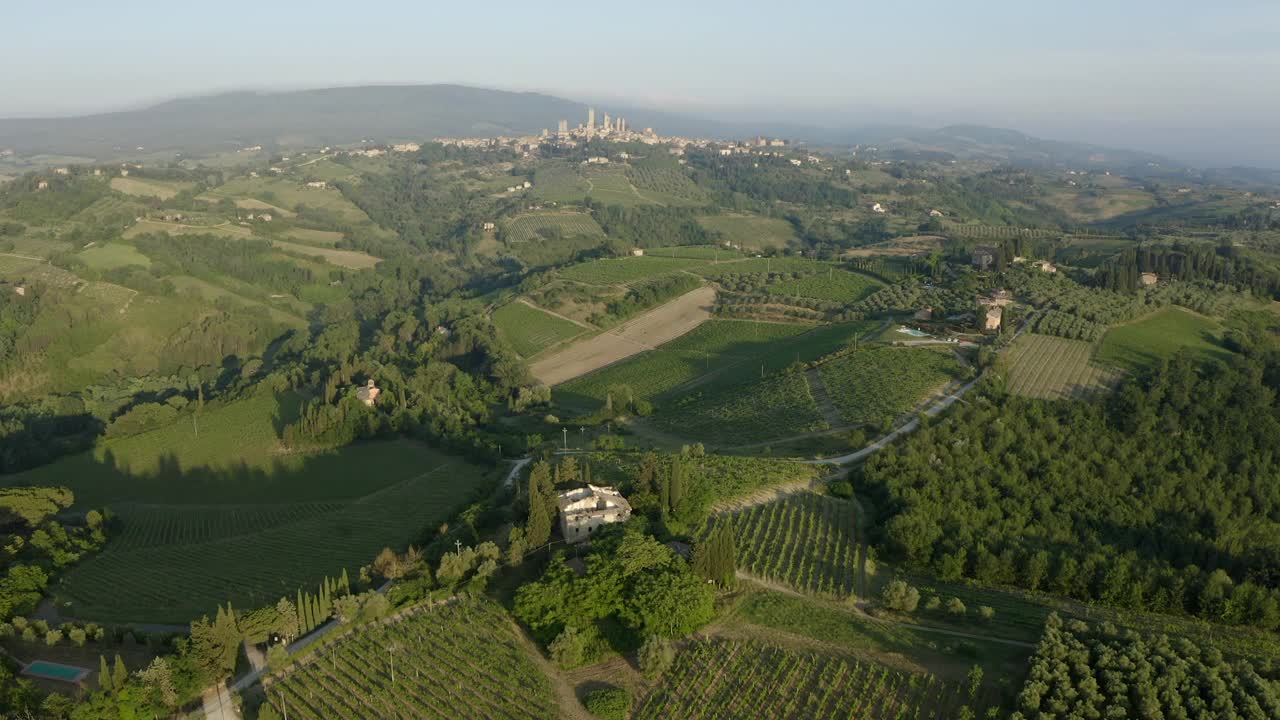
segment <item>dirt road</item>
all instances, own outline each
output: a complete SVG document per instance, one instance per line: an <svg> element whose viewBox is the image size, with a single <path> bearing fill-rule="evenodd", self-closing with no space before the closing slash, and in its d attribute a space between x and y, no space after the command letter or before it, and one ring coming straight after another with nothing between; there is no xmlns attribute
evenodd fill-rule
<svg viewBox="0 0 1280 720"><path fill-rule="evenodd" d="M710 318L716 290L711 287L702 287L679 297L609 331L570 346L533 364L530 369L535 378L542 383L551 386L557 385L602 368L672 340L692 330Z"/></svg>

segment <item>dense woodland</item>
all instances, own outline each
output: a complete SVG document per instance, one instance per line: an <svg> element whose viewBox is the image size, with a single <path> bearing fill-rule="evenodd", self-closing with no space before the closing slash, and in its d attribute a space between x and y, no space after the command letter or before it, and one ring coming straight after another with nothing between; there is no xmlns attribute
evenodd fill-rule
<svg viewBox="0 0 1280 720"><path fill-rule="evenodd" d="M1280 627L1280 529L1273 521L1280 509L1273 449L1280 440L1280 356L1267 349L1228 364L1200 364L1181 356L1149 378L1130 379L1115 395L1087 402L1048 402L1000 396L994 389L950 418L869 459L860 480L883 508L882 543L894 557L952 580L970 577L985 584L1010 584L1129 609L1193 614L1214 621L1273 629Z"/></svg>

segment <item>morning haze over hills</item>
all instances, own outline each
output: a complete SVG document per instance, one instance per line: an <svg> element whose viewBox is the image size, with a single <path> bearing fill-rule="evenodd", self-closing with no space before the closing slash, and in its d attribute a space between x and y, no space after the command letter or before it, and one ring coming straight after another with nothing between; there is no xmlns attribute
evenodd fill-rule
<svg viewBox="0 0 1280 720"><path fill-rule="evenodd" d="M539 93L502 91L452 85L348 87L276 92L234 92L171 100L141 109L73 117L0 119L0 145L29 154L81 155L102 160L135 157L141 151L211 152L266 142L283 149L321 144L345 144L371 138L382 142L440 136L487 136L533 134L561 118L584 118L589 105ZM907 126L824 127L777 123L730 122L685 114L615 106L635 118L635 125L661 127L670 134L727 139L755 134L779 135L814 144L883 144L910 152L936 152L1038 164L1090 163L1134 166L1157 162L1174 168L1180 164L1152 154L1034 138L1017 131L977 126L950 126L936 130Z"/></svg>
<svg viewBox="0 0 1280 720"><path fill-rule="evenodd" d="M1277 66L1269 3L1035 6L999 0L972 7L923 0L891 6L823 6L802 0L765 12L720 3L560 6L223 2L216 10L145 1L9 9L1 96L0 127L0 716L36 720L418 720L829 720L1280 719L1280 175L1264 124L1277 102L1256 79ZM244 86L311 89L198 92Z"/></svg>

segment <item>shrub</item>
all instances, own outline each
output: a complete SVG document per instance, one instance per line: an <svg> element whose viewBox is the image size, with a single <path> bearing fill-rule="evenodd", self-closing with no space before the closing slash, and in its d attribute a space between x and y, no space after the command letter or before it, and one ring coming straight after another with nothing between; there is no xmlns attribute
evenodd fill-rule
<svg viewBox="0 0 1280 720"><path fill-rule="evenodd" d="M630 694L623 688L611 686L593 691L587 694L584 700L584 705L591 714L602 720L625 720L631 704Z"/></svg>
<svg viewBox="0 0 1280 720"><path fill-rule="evenodd" d="M52 629L47 631L45 638L46 645L54 646L60 643L63 638L62 630Z"/></svg>
<svg viewBox="0 0 1280 720"><path fill-rule="evenodd" d="M565 628L552 642L548 649L552 660L563 669L571 669L587 663L595 659L599 653L599 645L600 637L598 631L592 626L585 630L570 626Z"/></svg>
<svg viewBox="0 0 1280 720"><path fill-rule="evenodd" d="M903 612L914 612L919 602L919 591L902 580L894 580L886 585L882 593L882 600L885 606L892 610Z"/></svg>
<svg viewBox="0 0 1280 720"><path fill-rule="evenodd" d="M843 498L851 498L853 495L853 484L847 481L839 481L831 483L828 487L831 495Z"/></svg>
<svg viewBox="0 0 1280 720"><path fill-rule="evenodd" d="M942 604L941 598L937 595L931 595L925 605L925 609L929 611L936 611L940 609Z"/></svg>
<svg viewBox="0 0 1280 720"><path fill-rule="evenodd" d="M995 610L991 606L983 605L979 607L979 613L982 619L989 622L995 617Z"/></svg>
<svg viewBox="0 0 1280 720"><path fill-rule="evenodd" d="M278 643L270 647L267 654L267 663L270 668L277 671L287 666L290 661L288 653L284 644Z"/></svg>
<svg viewBox="0 0 1280 720"><path fill-rule="evenodd" d="M957 597L951 597L946 603L946 609L948 613L955 615L964 615L967 611L965 604Z"/></svg>
<svg viewBox="0 0 1280 720"><path fill-rule="evenodd" d="M668 639L657 636L650 636L641 647L638 654L638 662L641 670L645 677L651 679L657 678L669 668L675 657L675 650L672 644Z"/></svg>
<svg viewBox="0 0 1280 720"><path fill-rule="evenodd" d="M26 642L35 642L37 638L37 634L33 627L28 626L21 632L22 639Z"/></svg>
<svg viewBox="0 0 1280 720"><path fill-rule="evenodd" d="M74 628L68 631L68 637L72 643L79 647L84 647L87 640L87 634L85 630L80 628Z"/></svg>

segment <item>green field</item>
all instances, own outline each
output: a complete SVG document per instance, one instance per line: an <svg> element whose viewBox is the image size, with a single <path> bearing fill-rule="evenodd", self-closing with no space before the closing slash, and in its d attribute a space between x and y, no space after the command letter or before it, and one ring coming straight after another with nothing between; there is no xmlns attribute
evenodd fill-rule
<svg viewBox="0 0 1280 720"><path fill-rule="evenodd" d="M883 422L910 410L920 402L926 394L960 377L960 364L949 354L926 348L886 348L861 349L820 364L818 371L827 394L844 422L854 424Z"/></svg>
<svg viewBox="0 0 1280 720"><path fill-rule="evenodd" d="M756 642L705 640L690 644L678 656L665 681L654 689L631 715L632 720L648 720L720 718L857 718L861 720L897 720L903 718L959 718L969 700L967 689L961 683L944 681L932 675L901 672L879 664L829 654L786 649ZM985 717L980 706L970 717Z"/></svg>
<svg viewBox="0 0 1280 720"><path fill-rule="evenodd" d="M652 399L685 385L702 380L711 386L718 377L738 377L730 369L745 363L758 374L758 364L754 359L775 354L782 346L781 342L810 330L809 326L712 319L686 334L656 349L557 387L555 392L563 398L580 401L587 398L602 403L611 386L629 385L636 397Z"/></svg>
<svg viewBox="0 0 1280 720"><path fill-rule="evenodd" d="M343 196L340 191L332 187L322 189L306 187L300 179L286 178L261 178L238 177L208 192L207 196L212 198L251 199L280 206L296 212L300 206L328 209L352 223L370 223L367 215Z"/></svg>
<svg viewBox="0 0 1280 720"><path fill-rule="evenodd" d="M545 200L562 203L580 203L585 197L589 187L580 174L577 166L566 162L547 162L538 166L535 171L533 183L533 192Z"/></svg>
<svg viewBox="0 0 1280 720"><path fill-rule="evenodd" d="M296 413L297 399L264 393L220 407L209 406L199 419L199 439L189 416L160 430L104 443L96 450L6 478L10 485L65 485L75 493L78 508L110 507L119 524L105 550L68 571L51 590L65 614L94 620L185 622L228 600L241 608L257 607L347 569L352 574L384 546L402 546L446 518L488 476L484 469L407 440L361 444L326 453L281 454L274 424Z"/></svg>
<svg viewBox="0 0 1280 720"><path fill-rule="evenodd" d="M83 251L76 256L92 269L105 270L132 265L151 267L151 260L131 245L116 242L93 246Z"/></svg>
<svg viewBox="0 0 1280 720"><path fill-rule="evenodd" d="M808 298L846 304L855 302L868 296L884 286L883 283L866 275L832 268L825 272L801 278L785 281L768 286L767 290L770 294Z"/></svg>
<svg viewBox="0 0 1280 720"><path fill-rule="evenodd" d="M784 584L798 591L834 598L847 598L856 591L858 557L854 532L856 519L854 507L849 501L808 493L797 493L785 499L717 517L716 522L729 522L737 542L737 568L756 577Z"/></svg>
<svg viewBox="0 0 1280 720"><path fill-rule="evenodd" d="M1221 328L1216 321L1172 305L1136 321L1114 327L1103 338L1097 357L1098 361L1129 370L1142 370L1154 367L1178 352L1184 350L1201 359L1224 359L1231 354L1220 345Z"/></svg>
<svg viewBox="0 0 1280 720"><path fill-rule="evenodd" d="M1102 367L1093 362L1094 343L1031 333L1026 333L1008 351L1008 387L1011 392L1029 397L1048 399L1081 398L1112 386L1118 375L1111 369Z"/></svg>
<svg viewBox="0 0 1280 720"><path fill-rule="evenodd" d="M814 273L827 270L832 264L796 257L785 256L772 258L752 258L730 262L722 262L718 264L709 264L691 271L712 280L718 280L731 275L762 275L770 273L796 272L801 273Z"/></svg>
<svg viewBox="0 0 1280 720"><path fill-rule="evenodd" d="M698 217L698 221L704 228L719 233L722 240L727 241L746 250L759 251L771 248L782 249L798 241L793 226L785 220L760 216L728 214Z"/></svg>
<svg viewBox="0 0 1280 720"><path fill-rule="evenodd" d="M525 645L514 622L499 606L484 600L461 599L439 607L420 607L391 622L369 625L323 649L317 656L293 666L290 672L267 685L267 700L282 717L322 720L334 718L427 718L447 720L458 718L492 718L540 720L558 716L559 707L551 683L541 670L531 647Z"/></svg>
<svg viewBox="0 0 1280 720"><path fill-rule="evenodd" d="M493 311L493 322L501 334L522 357L529 358L552 346L584 333L585 328L521 302L511 302Z"/></svg>
<svg viewBox="0 0 1280 720"><path fill-rule="evenodd" d="M589 214L573 212L558 212L556 213L536 213L524 214L513 217L504 224L505 235L513 242L534 242L547 239L540 231L557 234L562 237L587 236L603 236L604 232Z"/></svg>
<svg viewBox="0 0 1280 720"><path fill-rule="evenodd" d="M668 274L684 269L707 264L705 260L686 258L670 258L649 256L598 259L572 266L559 272L560 277L580 282L595 284L624 284Z"/></svg>
<svg viewBox="0 0 1280 720"><path fill-rule="evenodd" d="M626 177L637 190L647 198L666 205L705 205L711 200L709 193L692 181L686 171L678 163L667 161L641 161L626 168Z"/></svg>

